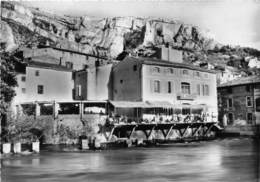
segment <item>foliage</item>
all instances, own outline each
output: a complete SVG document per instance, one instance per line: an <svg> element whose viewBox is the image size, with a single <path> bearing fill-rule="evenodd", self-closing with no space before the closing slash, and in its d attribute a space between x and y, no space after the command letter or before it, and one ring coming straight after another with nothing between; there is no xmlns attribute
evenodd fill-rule
<svg viewBox="0 0 260 182"><path fill-rule="evenodd" d="M17 119L10 118L8 121L8 124L5 129L7 132L5 137L7 141L13 142L17 141L25 143L27 142L31 142L41 140L46 136L48 132L52 132L53 130L53 119L50 119L51 117L36 118L32 116L26 116L24 117L20 117Z"/></svg>
<svg viewBox="0 0 260 182"><path fill-rule="evenodd" d="M15 75L15 63L18 61L14 56L7 53L1 53L0 68L0 75L1 79L0 90L1 94L0 95L0 114L4 114L6 113L12 99L15 95L14 87L17 86L17 83Z"/></svg>

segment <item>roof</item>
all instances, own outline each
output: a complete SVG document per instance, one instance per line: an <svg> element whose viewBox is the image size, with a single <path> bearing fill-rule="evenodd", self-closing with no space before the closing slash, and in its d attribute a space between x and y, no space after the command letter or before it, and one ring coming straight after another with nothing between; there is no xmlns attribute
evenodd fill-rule
<svg viewBox="0 0 260 182"><path fill-rule="evenodd" d="M189 69L196 70L204 72L212 73L216 73L215 71L211 70L204 69L190 64L184 63L173 62L157 59L153 58L137 57L139 58L133 57L128 57L126 58L134 59L140 61L141 61L142 64L151 65L166 66L178 68L184 68Z"/></svg>
<svg viewBox="0 0 260 182"><path fill-rule="evenodd" d="M229 81L218 86L218 88L227 87L233 86L244 85L251 84L260 83L260 76L256 75L252 76L246 77L242 77L231 81Z"/></svg>
<svg viewBox="0 0 260 182"><path fill-rule="evenodd" d="M76 54L88 56L97 58L102 59L108 59L106 57L102 57L97 55L89 54L73 50L66 49L50 46L48 46L42 45L38 48L51 48L56 50L65 51L63 52L68 52Z"/></svg>
<svg viewBox="0 0 260 182"><path fill-rule="evenodd" d="M30 61L26 61L27 66L30 67L41 68L46 69L50 69L60 71L65 71L72 72L73 70L64 66L59 65L55 64L40 62Z"/></svg>
<svg viewBox="0 0 260 182"><path fill-rule="evenodd" d="M119 108L173 108L174 106L174 105L166 101L148 101L144 102L140 101L109 101L114 107Z"/></svg>

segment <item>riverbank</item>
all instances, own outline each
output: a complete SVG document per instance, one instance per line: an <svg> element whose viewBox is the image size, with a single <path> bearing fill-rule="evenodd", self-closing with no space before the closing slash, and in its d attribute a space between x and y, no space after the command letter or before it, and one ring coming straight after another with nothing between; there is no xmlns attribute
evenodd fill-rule
<svg viewBox="0 0 260 182"><path fill-rule="evenodd" d="M96 182L101 182L142 181L146 182L157 181L169 182L173 181L184 182L190 181L197 182L205 182L209 181L213 182L226 181L231 182L258 181L260 172L258 171L259 161L259 142L249 137L241 138L229 138L189 143L165 144L161 146L147 147L137 147L125 149L109 150L100 151L74 152L65 151L63 152L56 152L43 149L40 153L23 157L15 156L11 156L2 160L2 180L5 182L22 182L33 181L38 182L61 181L68 182L72 181L83 182L87 181Z"/></svg>
<svg viewBox="0 0 260 182"><path fill-rule="evenodd" d="M133 144L129 145L127 141L121 140L121 142L110 142L102 143L100 148L96 148L84 149L78 144L41 144L40 147L40 153L44 153L47 152L62 153L67 152L72 153L70 152L83 153L89 153L97 151L106 150L119 150L123 149L130 150L134 148L154 148L154 147L158 148L167 146L184 145L182 146L196 145L196 144L208 142L208 143L225 140L240 140L251 139L259 142L260 145L260 138L256 137L248 136L227 136L229 137L221 136L223 137L215 138L209 138L201 140L190 139L168 140L167 141L158 139L156 140L145 140L140 143L139 144L136 140ZM15 153L6 154L2 154L1 157L2 158L13 156L18 156L18 157L34 155L40 154L36 152L34 152L30 149L30 145L26 144L22 144L22 151L23 152L14 154Z"/></svg>

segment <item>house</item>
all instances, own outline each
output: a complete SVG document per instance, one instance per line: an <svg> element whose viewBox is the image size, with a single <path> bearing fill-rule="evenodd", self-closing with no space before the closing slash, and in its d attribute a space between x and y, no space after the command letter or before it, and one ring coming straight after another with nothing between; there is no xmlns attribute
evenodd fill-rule
<svg viewBox="0 0 260 182"><path fill-rule="evenodd" d="M16 95L12 101L12 105L15 112L16 113L20 112L22 104L23 105L35 103L50 103L54 101L59 102L69 102L73 101L72 91L74 87L74 83L72 75L73 70L63 66L52 64L32 61L28 61L19 65L17 69L17 77L16 75L18 85L15 89Z"/></svg>
<svg viewBox="0 0 260 182"><path fill-rule="evenodd" d="M30 49L26 48L22 51L21 52L23 58L31 60L32 59L36 62L42 62L46 63L55 64L68 67L69 68L75 70L81 70L85 68L86 67L93 67L93 66L102 64L107 61L107 59L97 54L96 55L92 54L88 54L77 51L70 50L61 48L46 46L42 46L36 49Z"/></svg>
<svg viewBox="0 0 260 182"><path fill-rule="evenodd" d="M110 64L106 64L94 67L89 67L82 70L76 71L74 73L74 99L80 101L84 101L83 106L84 113L105 113L107 109L107 101L111 98L109 97L112 84L111 80L112 68L114 63L108 63Z"/></svg>
<svg viewBox="0 0 260 182"><path fill-rule="evenodd" d="M225 83L218 86L219 113L220 120L223 120L224 114L227 119L227 124L230 125L237 124L238 122L245 121L249 125L260 124L260 76L250 76L248 77L243 77Z"/></svg>
<svg viewBox="0 0 260 182"><path fill-rule="evenodd" d="M217 120L217 100L216 77L215 73L212 71L203 69L187 64L181 63L173 60L169 61L149 58L141 58L127 57L122 61L115 65L113 69L112 80L113 84L112 97L111 103L114 107L114 112L120 115L125 115L132 118L138 119L150 119L157 115L168 118L173 116L173 114L180 114L184 115L191 114L200 114L205 113Z"/></svg>
<svg viewBox="0 0 260 182"><path fill-rule="evenodd" d="M32 62L27 62L24 66L25 71L17 74L18 87L15 88L16 94L14 101L15 103L19 103L35 101L51 101L55 100L64 101L72 101L73 99L72 94L72 90L74 85L72 77L72 70L66 67L62 66L58 66L54 64L36 62L30 61Z"/></svg>

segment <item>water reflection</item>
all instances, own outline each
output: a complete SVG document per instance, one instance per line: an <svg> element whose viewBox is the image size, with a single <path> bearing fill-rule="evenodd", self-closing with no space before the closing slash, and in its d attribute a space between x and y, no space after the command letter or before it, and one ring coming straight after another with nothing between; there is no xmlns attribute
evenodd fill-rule
<svg viewBox="0 0 260 182"><path fill-rule="evenodd" d="M233 140L219 140L210 142L206 142L185 144L177 144L166 146L150 148L139 148L82 153L70 152L65 153L43 152L39 155L7 158L3 160L3 181L11 182L44 181L75 181L79 182L92 181L104 181L108 182L125 181L161 181L165 182L170 181L178 181L182 182L191 181L199 182L218 181L244 181L253 182L259 180L259 143L251 139Z"/></svg>

